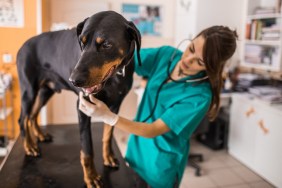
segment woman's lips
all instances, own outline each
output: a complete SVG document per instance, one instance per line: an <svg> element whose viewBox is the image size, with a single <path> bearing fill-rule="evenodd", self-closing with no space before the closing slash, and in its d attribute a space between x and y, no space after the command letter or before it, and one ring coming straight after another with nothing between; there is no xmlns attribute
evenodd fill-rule
<svg viewBox="0 0 282 188"><path fill-rule="evenodd" d="M189 69L189 65L188 67L182 60L181 62L181 67L184 71L185 70Z"/></svg>

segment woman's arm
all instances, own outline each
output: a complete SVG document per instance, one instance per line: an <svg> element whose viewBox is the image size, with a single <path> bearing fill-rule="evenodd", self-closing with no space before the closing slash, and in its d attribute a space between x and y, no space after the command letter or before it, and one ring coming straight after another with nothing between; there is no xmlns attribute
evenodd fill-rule
<svg viewBox="0 0 282 188"><path fill-rule="evenodd" d="M149 123L135 122L119 116L110 111L106 104L90 95L90 99L92 103L88 102L83 97L83 95L81 91L79 98L80 96L79 110L81 111L88 116L92 117L96 121L101 121L112 126L115 126L127 132L137 135L150 138L163 134L171 130L170 129L161 119L159 119L152 123Z"/></svg>
<svg viewBox="0 0 282 188"><path fill-rule="evenodd" d="M124 131L140 136L144 137L151 138L158 136L167 132L171 130L170 129L161 119L159 119L154 122L149 124L150 123L135 122L122 117L120 117L115 125L115 126Z"/></svg>

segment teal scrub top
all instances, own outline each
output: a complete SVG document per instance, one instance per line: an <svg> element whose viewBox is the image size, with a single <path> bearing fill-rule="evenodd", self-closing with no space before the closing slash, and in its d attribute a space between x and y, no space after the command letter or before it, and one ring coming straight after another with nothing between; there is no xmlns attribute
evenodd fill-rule
<svg viewBox="0 0 282 188"><path fill-rule="evenodd" d="M210 105L212 96L210 84L207 80L200 82L186 83L179 83L171 82L165 83L160 92L155 110L152 116L145 122L150 123L160 118L171 130L166 133L153 138L146 138L134 135L130 135L125 159L134 170L153 188L168 188L172 187L176 180L181 181L187 161L190 145L189 140L193 132L206 114ZM169 72L171 72L182 56L182 52L170 46L164 46L159 48L149 48L140 50L142 66L138 65L137 57L135 53L135 72L141 76L147 77L148 81L136 116L135 121L142 121L149 116L154 106L158 89L163 81L168 78L167 70L171 56L175 53ZM205 77L205 72L201 72L195 75L182 79L186 80Z"/></svg>

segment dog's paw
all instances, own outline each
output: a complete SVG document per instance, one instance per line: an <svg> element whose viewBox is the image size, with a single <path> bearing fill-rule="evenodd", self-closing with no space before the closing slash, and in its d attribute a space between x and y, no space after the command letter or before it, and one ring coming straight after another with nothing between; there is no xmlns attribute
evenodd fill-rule
<svg viewBox="0 0 282 188"><path fill-rule="evenodd" d="M115 158L111 156L110 156L106 159L108 160L104 160L104 166L107 167L115 169L118 169L119 167L119 161Z"/></svg>
<svg viewBox="0 0 282 188"><path fill-rule="evenodd" d="M28 146L25 146L25 152L27 156L36 157L40 157L40 152L38 147L34 147L30 146L26 147Z"/></svg>
<svg viewBox="0 0 282 188"><path fill-rule="evenodd" d="M38 137L38 141L41 142L45 142L46 143L54 141L53 140L53 138L51 134L46 133L46 134L39 136Z"/></svg>
<svg viewBox="0 0 282 188"><path fill-rule="evenodd" d="M89 188L103 188L103 185L101 176L95 176L97 177L93 179L88 181L88 183L86 183L86 187Z"/></svg>
<svg viewBox="0 0 282 188"><path fill-rule="evenodd" d="M40 155L40 151L38 146L37 143L36 143L31 139L27 139L26 137L23 144L24 146L25 154L28 156L35 157L39 157Z"/></svg>

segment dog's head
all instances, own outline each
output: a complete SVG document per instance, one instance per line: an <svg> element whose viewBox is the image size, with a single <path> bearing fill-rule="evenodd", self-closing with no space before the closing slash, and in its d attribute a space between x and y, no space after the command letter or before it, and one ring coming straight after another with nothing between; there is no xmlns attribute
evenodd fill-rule
<svg viewBox="0 0 282 188"><path fill-rule="evenodd" d="M89 94L98 92L101 90L108 79L115 74L125 66L132 60L134 54L135 46L136 45L139 64L141 63L139 53L141 45L141 35L133 23L128 21L118 13L111 11L106 11L95 14L77 25L77 35L81 50L81 57L73 70L69 79L74 86L82 88L85 93Z"/></svg>

